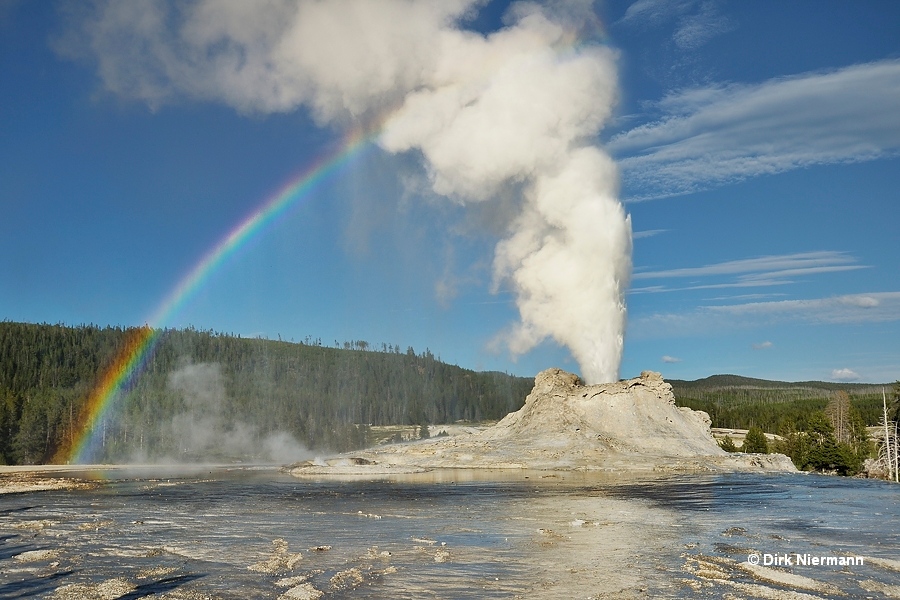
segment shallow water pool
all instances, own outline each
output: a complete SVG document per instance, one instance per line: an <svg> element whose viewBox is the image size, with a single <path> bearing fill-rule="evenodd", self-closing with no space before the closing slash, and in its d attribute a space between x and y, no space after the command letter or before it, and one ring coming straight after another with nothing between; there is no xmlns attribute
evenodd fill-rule
<svg viewBox="0 0 900 600"><path fill-rule="evenodd" d="M0 598L25 597L92 598L489 598L793 598L900 597L900 487L881 482L808 475L728 475L655 478L524 472L440 472L373 481L298 479L273 468L209 469L198 471L111 470L101 478L89 473L72 474L96 479L94 488L0 495ZM796 557L861 557L862 565L796 565Z"/></svg>

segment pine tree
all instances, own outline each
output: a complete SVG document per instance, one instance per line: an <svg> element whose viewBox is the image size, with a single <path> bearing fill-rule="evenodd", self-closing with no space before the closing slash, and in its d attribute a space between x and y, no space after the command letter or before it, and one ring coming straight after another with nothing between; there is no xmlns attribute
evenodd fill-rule
<svg viewBox="0 0 900 600"><path fill-rule="evenodd" d="M896 422L900 422L900 379L892 385L892 398L891 403L888 408L892 413L891 420Z"/></svg>
<svg viewBox="0 0 900 600"><path fill-rule="evenodd" d="M719 441L719 446L724 450L729 453L738 452L738 449L731 437L726 435L723 439Z"/></svg>
<svg viewBox="0 0 900 600"><path fill-rule="evenodd" d="M767 454L769 451L767 440L763 431L758 427L751 427L748 432L745 438L742 450L746 453L756 453Z"/></svg>

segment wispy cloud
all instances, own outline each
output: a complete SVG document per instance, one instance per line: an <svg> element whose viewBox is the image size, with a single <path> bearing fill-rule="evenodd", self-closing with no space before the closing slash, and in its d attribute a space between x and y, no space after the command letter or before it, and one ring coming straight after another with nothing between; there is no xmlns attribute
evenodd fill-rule
<svg viewBox="0 0 900 600"><path fill-rule="evenodd" d="M818 299L788 300L705 307L711 312L732 317L766 317L774 320L797 319L809 322L826 323L848 323L879 322L900 320L900 292L883 292L879 293L846 295Z"/></svg>
<svg viewBox="0 0 900 600"><path fill-rule="evenodd" d="M771 341L764 341L764 342L752 344L752 348L755 350L762 350L770 348L774 345Z"/></svg>
<svg viewBox="0 0 900 600"><path fill-rule="evenodd" d="M666 291L773 286L793 283L797 277L867 268L867 266L856 264L856 259L845 252L833 251L816 251L810 252L775 255L729 261L702 266L652 271L637 271L632 275L632 280L671 279L693 279L694 285L677 288L668 288L660 285L641 288L637 290L658 292ZM710 278L719 279L708 283L703 281Z"/></svg>
<svg viewBox="0 0 900 600"><path fill-rule="evenodd" d="M673 35L673 40L678 47L685 50L694 50L705 44L712 39L735 28L734 23L720 13L714 2L705 1L699 4L698 10L694 13L686 15L680 19Z"/></svg>
<svg viewBox="0 0 900 600"><path fill-rule="evenodd" d="M756 302L711 306L701 306L689 311L677 313L656 313L644 316L635 316L629 323L629 334L639 338L652 338L719 333L744 328L749 328L784 323L803 323L815 325L856 324L900 321L900 292L878 292L809 299Z"/></svg>
<svg viewBox="0 0 900 600"><path fill-rule="evenodd" d="M773 79L756 85L740 84L719 85L674 92L656 105L662 115L656 120L615 136L607 145L618 158L626 183L633 189L631 201L680 195L761 175L778 173L811 165L858 162L894 155L900 152L900 115L896 100L900 95L900 58L846 67L837 71L809 73L792 77Z"/></svg>
<svg viewBox="0 0 900 600"><path fill-rule="evenodd" d="M659 0L638 0L629 6L624 15L617 23L636 25L634 24L644 24L657 25L676 16L690 6L691 1Z"/></svg>
<svg viewBox="0 0 900 600"><path fill-rule="evenodd" d="M617 23L626 25L655 27L667 25L671 23L674 27L671 39L678 48L684 50L695 50L713 38L734 29L734 23L720 12L716 2L712 0L638 0L628 7L624 16Z"/></svg>
<svg viewBox="0 0 900 600"><path fill-rule="evenodd" d="M713 301L724 301L733 302L741 300L761 300L767 298L782 297L786 295L782 293L755 293L751 294L744 294L736 295L720 296L710 299Z"/></svg>
<svg viewBox="0 0 900 600"><path fill-rule="evenodd" d="M632 239L640 239L652 237L668 231L667 229L655 229L653 230L647 230L634 232L632 235Z"/></svg>
<svg viewBox="0 0 900 600"><path fill-rule="evenodd" d="M653 286L633 287L628 290L629 295L639 294L654 293L658 293L672 291L664 286L660 285Z"/></svg>
<svg viewBox="0 0 900 600"><path fill-rule="evenodd" d="M675 357L667 355L663 355L661 359L663 363L667 363L669 364L682 362L682 359Z"/></svg>

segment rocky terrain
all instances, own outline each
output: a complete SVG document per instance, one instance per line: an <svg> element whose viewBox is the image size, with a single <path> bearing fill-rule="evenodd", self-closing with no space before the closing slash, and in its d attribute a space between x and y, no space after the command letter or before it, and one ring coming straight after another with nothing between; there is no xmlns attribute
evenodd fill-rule
<svg viewBox="0 0 900 600"><path fill-rule="evenodd" d="M613 383L585 386L576 375L555 368L546 370L537 375L534 388L521 409L508 415L494 426L477 433L390 446L294 465L291 472L298 476L329 474L379 474L413 472L439 468L514 469L599 471L719 472L738 471L795 471L792 462L782 455L729 454L720 449L710 431L710 422L706 413L676 407L671 387L658 373L644 372L637 378Z"/></svg>

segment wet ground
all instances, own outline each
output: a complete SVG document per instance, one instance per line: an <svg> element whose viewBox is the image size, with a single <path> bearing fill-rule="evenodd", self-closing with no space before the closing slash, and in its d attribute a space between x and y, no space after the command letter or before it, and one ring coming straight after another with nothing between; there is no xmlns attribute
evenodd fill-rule
<svg viewBox="0 0 900 600"><path fill-rule="evenodd" d="M900 598L900 487L888 483L806 475L750 475L684 476L653 480L592 475L447 471L380 481L298 479L271 469L209 469L201 472L125 470L77 474L97 481L91 489L20 492L0 496L0 597L101 598L538 598ZM796 556L861 558L863 565L765 565L780 556L796 561Z"/></svg>

